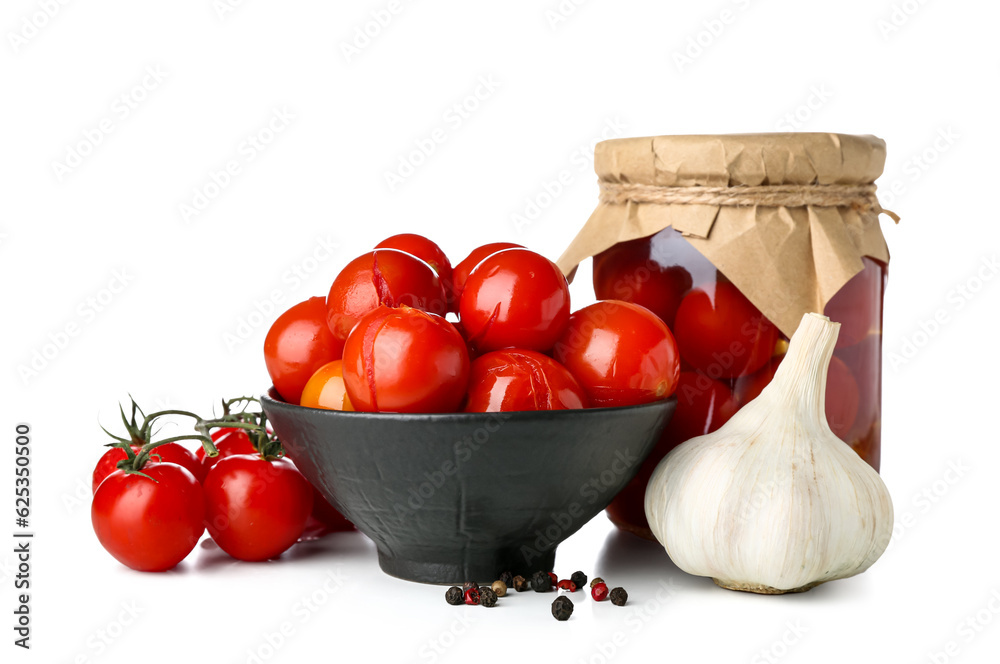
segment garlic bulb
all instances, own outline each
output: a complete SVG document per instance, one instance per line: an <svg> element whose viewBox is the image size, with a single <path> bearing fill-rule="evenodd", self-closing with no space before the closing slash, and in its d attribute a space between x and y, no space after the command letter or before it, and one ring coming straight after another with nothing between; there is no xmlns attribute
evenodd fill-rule
<svg viewBox="0 0 1000 664"><path fill-rule="evenodd" d="M651 529L677 567L693 575L708 576L724 588L770 594L803 591L823 582L862 573L878 559L888 544L894 519L891 498L880 476L853 450L833 434L826 420L824 405L828 367L841 325L817 314L805 314L771 383L716 432L689 440L672 450L658 465L647 486L644 509Z"/></svg>

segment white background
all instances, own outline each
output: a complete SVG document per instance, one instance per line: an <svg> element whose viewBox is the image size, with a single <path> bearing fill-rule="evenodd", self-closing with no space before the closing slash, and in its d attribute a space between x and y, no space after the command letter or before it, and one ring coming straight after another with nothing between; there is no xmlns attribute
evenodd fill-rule
<svg viewBox="0 0 1000 664"><path fill-rule="evenodd" d="M996 418L997 258L1000 229L992 204L997 138L998 5L985 2L722 0L702 3L577 0L557 22L558 0L477 3L442 0L403 2L386 27L350 58L343 50L388 2L246 1L222 13L212 0L162 3L5 0L0 17L0 271L3 348L0 477L12 486L14 425L26 421L33 427L33 650L13 647L11 546L4 544L0 621L4 662L247 661L253 651L264 661L490 661L510 657L572 661L987 662L1000 650L996 469L1000 467ZM793 130L875 133L889 143L881 198L904 222L882 221L892 255L885 321L883 476L896 502L896 537L884 557L867 573L795 596L766 597L728 592L678 571L658 547L616 534L602 514L560 547L556 571L597 573L632 593L626 609L578 599L573 620L559 625L548 614L553 595L517 594L494 610L448 607L441 589L395 580L379 572L373 546L360 535L339 535L297 548L271 564L241 564L204 545L171 574L145 575L128 571L99 548L89 521L90 473L105 441L97 423L113 426L129 391L143 404L208 410L219 397L265 390L262 338L279 309L326 290L341 265L392 233L419 232L437 240L457 263L474 245L515 240L556 259L597 201L590 149L600 136ZM439 127L447 140L393 189L385 178ZM233 159L241 170L198 214L185 221L181 210ZM276 110L295 116L251 161L246 141L268 125ZM33 376L22 371L68 323L80 328ZM527 225L514 222L562 171L568 183ZM4 487L0 509L5 542L13 529L12 491ZM478 91L477 108L459 123L448 110ZM591 298L587 265L572 288L577 305ZM253 312L278 289L282 302L262 319ZM128 284L107 303L104 288L123 271ZM68 173L55 165L77 149L87 153ZM323 604L303 613L298 601L314 594ZM103 126L98 145L78 147ZM87 301L104 297L99 313Z"/></svg>

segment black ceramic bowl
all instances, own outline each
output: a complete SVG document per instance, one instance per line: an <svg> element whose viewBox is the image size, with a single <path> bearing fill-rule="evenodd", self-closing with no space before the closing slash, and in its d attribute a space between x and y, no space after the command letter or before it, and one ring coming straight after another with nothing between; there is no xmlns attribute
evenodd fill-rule
<svg viewBox="0 0 1000 664"><path fill-rule="evenodd" d="M556 546L605 508L638 470L674 410L676 399L632 407L509 413L406 414L345 412L307 408L283 402L273 389L262 398L263 409L300 470L343 514L376 543L381 569L395 577L427 583L493 582L504 569L523 575L553 568Z"/></svg>

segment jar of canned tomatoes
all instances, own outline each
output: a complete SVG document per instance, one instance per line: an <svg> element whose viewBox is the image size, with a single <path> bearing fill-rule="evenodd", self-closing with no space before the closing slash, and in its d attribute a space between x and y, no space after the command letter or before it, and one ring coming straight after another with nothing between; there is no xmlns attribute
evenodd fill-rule
<svg viewBox="0 0 1000 664"><path fill-rule="evenodd" d="M605 141L595 147L595 165L601 192L599 206L558 263L570 275L581 261L592 256L594 289L597 299L620 299L643 305L658 315L674 333L682 360L676 411L653 452L606 512L619 528L653 539L644 515L644 490L655 465L676 445L719 428L768 384L785 354L789 338L805 312L821 312L842 325L828 373L826 412L831 429L877 470L879 466L882 309L889 255L879 224L881 209L873 185L885 165L885 143L877 137L816 133L635 137Z"/></svg>

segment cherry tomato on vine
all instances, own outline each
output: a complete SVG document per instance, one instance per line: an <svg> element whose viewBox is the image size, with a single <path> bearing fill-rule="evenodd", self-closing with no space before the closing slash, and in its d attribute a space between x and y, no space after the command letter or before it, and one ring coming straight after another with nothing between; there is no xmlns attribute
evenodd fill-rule
<svg viewBox="0 0 1000 664"><path fill-rule="evenodd" d="M586 407L586 395L577 381L567 369L551 358L538 352L518 349L509 349L487 353L473 361L471 367L466 412L491 412L577 409Z"/></svg>
<svg viewBox="0 0 1000 664"><path fill-rule="evenodd" d="M231 455L218 462L207 475L204 484L205 524L213 540L230 556L245 561L262 561L276 557L293 545L302 534L313 505L313 489L291 461L283 458L271 460L257 455Z"/></svg>
<svg viewBox="0 0 1000 664"><path fill-rule="evenodd" d="M195 453L176 443L166 443L155 448L153 461L177 464L189 470L196 478L200 482L204 477L205 472ZM128 457L124 449L118 447L114 447L107 450L98 461L92 476L92 491L95 493L103 480L118 469L117 464ZM133 453L137 453L142 446L133 444L131 446Z"/></svg>
<svg viewBox="0 0 1000 664"><path fill-rule="evenodd" d="M464 340L455 327L441 317L408 307L395 309L382 306L362 318L346 341L343 362L343 376L350 400L356 410L371 412L454 412L459 408L465 396L468 383L470 361Z"/></svg>
<svg viewBox="0 0 1000 664"><path fill-rule="evenodd" d="M301 539L316 539L332 532L354 531L356 527L323 497L322 493L313 486L313 508Z"/></svg>
<svg viewBox="0 0 1000 664"><path fill-rule="evenodd" d="M719 281L714 285L693 290L685 296L678 310L673 330L683 359L696 369L713 378L731 378L750 374L764 366L772 356L779 334L777 328L729 281Z"/></svg>
<svg viewBox="0 0 1000 664"><path fill-rule="evenodd" d="M674 393L679 375L679 358L675 341L669 329L656 315L641 306L621 301L609 300L595 303L574 313L564 333L554 347L555 358L564 364L576 378L587 393L591 406L624 406L640 404L667 398Z"/></svg>
<svg viewBox="0 0 1000 664"><path fill-rule="evenodd" d="M381 305L393 307L406 306L444 315L448 309L446 295L440 278L431 266L419 258L403 251L386 248L367 253L352 260L338 275L331 286L327 298L327 321L329 328L337 339L345 340L361 317Z"/></svg>
<svg viewBox="0 0 1000 664"><path fill-rule="evenodd" d="M327 326L326 319L327 307L323 297L314 297L297 304L281 314L269 330L264 343L265 363L275 389L289 403L299 403L303 387L315 371L322 365L341 357L343 342L334 337Z"/></svg>
<svg viewBox="0 0 1000 664"><path fill-rule="evenodd" d="M471 252L465 259L455 266L452 275L452 289L456 299L460 298L470 273L484 259L504 249L517 248L525 248L520 245L506 242L497 242L488 244L478 247Z"/></svg>
<svg viewBox="0 0 1000 664"><path fill-rule="evenodd" d="M389 237L376 245L376 249L386 248L399 250L412 255L422 260L432 267L439 277L441 283L445 290L450 292L450 286L452 281L453 269L450 261L440 246L426 237L416 234L403 233ZM451 301L451 293L448 292L449 302Z"/></svg>
<svg viewBox="0 0 1000 664"><path fill-rule="evenodd" d="M204 495L201 485L190 471L176 464L151 462L145 465L141 470L147 477L117 469L102 482L94 496L91 513L94 530L102 546L118 561L134 570L154 572L167 570L175 566L193 550L204 530Z"/></svg>
<svg viewBox="0 0 1000 664"><path fill-rule="evenodd" d="M335 360L319 368L308 381L303 391L299 406L346 411L354 411L353 406L347 394L343 376L343 360Z"/></svg>
<svg viewBox="0 0 1000 664"><path fill-rule="evenodd" d="M203 468L202 481L212 467L223 458L239 454L256 454L255 450L249 436L242 428L226 427L211 432L211 437L215 446L219 453L216 457L207 457L203 447L199 447L195 453Z"/></svg>
<svg viewBox="0 0 1000 664"><path fill-rule="evenodd" d="M570 297L568 283L559 268L545 257L529 250L513 248L500 251L487 257L472 270L463 289L459 307L461 320L472 345L482 352L510 347L544 352L550 350L565 328L570 314Z"/></svg>

